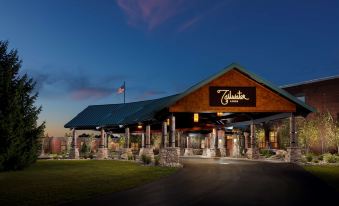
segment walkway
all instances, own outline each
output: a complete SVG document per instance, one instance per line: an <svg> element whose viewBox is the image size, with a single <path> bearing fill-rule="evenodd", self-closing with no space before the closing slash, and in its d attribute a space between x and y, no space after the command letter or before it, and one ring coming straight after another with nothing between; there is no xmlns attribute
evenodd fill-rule
<svg viewBox="0 0 339 206"><path fill-rule="evenodd" d="M175 174L160 180L140 187L94 199L73 203L69 205L131 205L135 206L140 205L276 205L304 205L325 204L336 199L337 195L334 191L318 179L306 172L300 167L296 165L284 163L273 163L223 159L212 159L184 158L185 167Z"/></svg>

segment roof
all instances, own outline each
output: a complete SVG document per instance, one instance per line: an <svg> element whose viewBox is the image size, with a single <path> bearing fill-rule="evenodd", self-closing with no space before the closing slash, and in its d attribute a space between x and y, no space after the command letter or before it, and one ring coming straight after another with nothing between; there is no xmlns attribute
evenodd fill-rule
<svg viewBox="0 0 339 206"><path fill-rule="evenodd" d="M297 83L288 84L280 87L281 88L287 88L297 86L309 84L316 83L324 81L332 80L337 79L339 79L339 75L335 75L333 76L326 77L310 80L309 80Z"/></svg>
<svg viewBox="0 0 339 206"><path fill-rule="evenodd" d="M237 64L231 64L216 74L215 74L191 87L182 93L157 99L121 104L91 105L81 112L64 126L67 128L90 128L134 124L147 121L156 121L156 114L163 109L169 107L182 98L191 93L215 79L223 75L232 69L236 69L245 75L246 75L260 84L262 84L285 98L295 103L298 109L307 114L311 112L315 112L315 109L306 104L284 90L280 88L249 71Z"/></svg>
<svg viewBox="0 0 339 206"><path fill-rule="evenodd" d="M140 122L150 121L154 121L156 113L166 107L168 103L173 101L177 95L173 95L158 99L127 103L123 104L115 104L97 105L93 105L89 106L81 112L69 122L65 126L65 128L89 128L102 127L122 125L129 124L136 124Z"/></svg>

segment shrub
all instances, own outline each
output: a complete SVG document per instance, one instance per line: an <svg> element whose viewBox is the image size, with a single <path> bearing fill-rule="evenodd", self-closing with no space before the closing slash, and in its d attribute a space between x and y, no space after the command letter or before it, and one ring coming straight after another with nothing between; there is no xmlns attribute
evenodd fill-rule
<svg viewBox="0 0 339 206"><path fill-rule="evenodd" d="M316 159L315 158L313 162L315 163L319 163L320 162Z"/></svg>
<svg viewBox="0 0 339 206"><path fill-rule="evenodd" d="M337 159L336 156L329 153L327 153L323 155L324 161L328 163L336 163Z"/></svg>
<svg viewBox="0 0 339 206"><path fill-rule="evenodd" d="M318 158L319 161L323 161L323 155L319 155Z"/></svg>
<svg viewBox="0 0 339 206"><path fill-rule="evenodd" d="M154 159L154 163L157 167L160 163L160 156L155 156Z"/></svg>
<svg viewBox="0 0 339 206"><path fill-rule="evenodd" d="M143 154L141 157L143 163L146 164L150 164L151 162L151 157Z"/></svg>
<svg viewBox="0 0 339 206"><path fill-rule="evenodd" d="M134 159L133 155L128 155L127 159L128 157L128 160L134 160Z"/></svg>
<svg viewBox="0 0 339 206"><path fill-rule="evenodd" d="M260 154L265 157L267 158L276 154L271 150L267 149L262 149L261 151L260 149Z"/></svg>
<svg viewBox="0 0 339 206"><path fill-rule="evenodd" d="M307 162L311 162L313 159L313 155L311 153L307 153L309 154L306 154L306 158Z"/></svg>

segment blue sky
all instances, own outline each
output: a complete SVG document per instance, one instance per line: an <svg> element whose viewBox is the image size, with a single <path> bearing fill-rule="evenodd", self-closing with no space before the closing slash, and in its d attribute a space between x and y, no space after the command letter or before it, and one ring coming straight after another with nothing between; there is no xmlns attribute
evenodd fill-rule
<svg viewBox="0 0 339 206"><path fill-rule="evenodd" d="M123 99L122 95L117 95L116 90L125 80L127 89L127 101L134 101L157 98L180 92L199 81L219 71L232 62L237 62L249 70L276 84L280 85L339 74L339 1L332 0L282 1L260 0L112 0L77 0L60 0L56 1L34 0L27 1L7 0L0 0L0 40L9 40L11 48L17 48L23 61L22 70L37 80L40 94L38 104L43 106L43 111L40 116L40 121L46 121L48 135L61 136L67 131L62 126L89 104L121 103Z"/></svg>

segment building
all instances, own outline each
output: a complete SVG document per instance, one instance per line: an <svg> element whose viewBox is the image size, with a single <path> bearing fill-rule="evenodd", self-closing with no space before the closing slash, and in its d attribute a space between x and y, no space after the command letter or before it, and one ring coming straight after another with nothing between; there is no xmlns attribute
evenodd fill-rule
<svg viewBox="0 0 339 206"><path fill-rule="evenodd" d="M245 155L249 158L258 158L259 153L255 130L255 125L279 119L288 118L291 124L290 139L290 146L288 150L287 161L297 161L300 157L300 151L298 147L295 132L295 116L306 116L315 110L291 94L236 64L231 64L220 72L196 84L182 93L158 99L122 104L90 105L64 126L73 130L73 140L70 158L79 158L79 152L77 146L77 130L93 130L100 131L103 144L101 144L98 153L98 158L107 158L107 145L105 144L108 133L124 133L126 143L123 153L127 155L131 153L130 144L130 133L136 133L141 135L141 142L140 155L144 154L153 157L153 148L151 144L151 138L155 135L161 135L160 148L160 164L167 165L180 165L179 155L191 155L195 152L192 147L197 141L201 151L201 155L209 157L222 156L236 156Z"/></svg>
<svg viewBox="0 0 339 206"><path fill-rule="evenodd" d="M333 76L324 78L316 79L288 85L280 87L288 92L303 101L307 104L317 109L317 112L321 113L329 111L333 118L338 119L339 115L339 75Z"/></svg>

